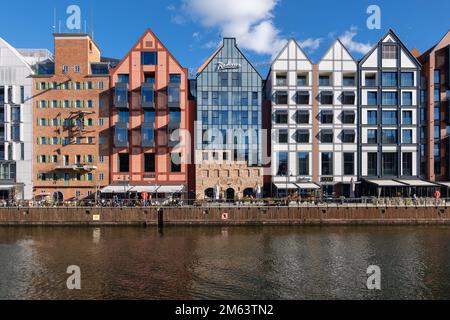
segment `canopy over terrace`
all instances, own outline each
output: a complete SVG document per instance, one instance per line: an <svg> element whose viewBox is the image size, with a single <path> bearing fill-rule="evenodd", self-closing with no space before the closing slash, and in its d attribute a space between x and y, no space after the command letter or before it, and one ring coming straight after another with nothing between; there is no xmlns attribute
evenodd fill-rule
<svg viewBox="0 0 450 320"><path fill-rule="evenodd" d="M310 182L302 182L300 183L274 183L275 188L276 186L277 191L277 195L279 195L279 190L287 191L285 190L289 191L296 190L294 191L308 190L317 190L321 187L314 183Z"/></svg>
<svg viewBox="0 0 450 320"><path fill-rule="evenodd" d="M179 194L183 193L185 189L185 185L162 185L164 186L156 185L111 185L104 188L100 191L102 195L119 195L123 196L126 195L135 194L148 193L149 195L156 194L156 195L161 194L168 195Z"/></svg>
<svg viewBox="0 0 450 320"><path fill-rule="evenodd" d="M426 181L418 179L368 179L364 181L378 188L377 189L377 197L385 196L383 197L410 196L415 193L420 196L431 196L438 186L436 184Z"/></svg>
<svg viewBox="0 0 450 320"><path fill-rule="evenodd" d="M445 191L444 195L445 193L446 198L449 198L450 196L450 182L436 181L435 183L444 188L443 189L445 189ZM443 191L444 191L444 190L441 190Z"/></svg>

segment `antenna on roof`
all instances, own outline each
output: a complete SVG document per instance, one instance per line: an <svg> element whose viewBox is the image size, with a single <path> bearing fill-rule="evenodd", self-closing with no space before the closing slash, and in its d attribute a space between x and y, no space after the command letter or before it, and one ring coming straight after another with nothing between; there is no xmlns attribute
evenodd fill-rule
<svg viewBox="0 0 450 320"><path fill-rule="evenodd" d="M61 33L61 23L62 23L60 19L59 21L59 33Z"/></svg>
<svg viewBox="0 0 450 320"><path fill-rule="evenodd" d="M56 18L57 20L56 15L56 8L54 8L54 17L52 29L53 29L53 33L56 33Z"/></svg>
<svg viewBox="0 0 450 320"><path fill-rule="evenodd" d="M90 21L91 27L91 36L94 41L94 17L93 10L92 6L90 11L91 19L91 23Z"/></svg>
<svg viewBox="0 0 450 320"><path fill-rule="evenodd" d="M87 32L87 22L85 19L84 24L85 33L84 31L85 35Z"/></svg>

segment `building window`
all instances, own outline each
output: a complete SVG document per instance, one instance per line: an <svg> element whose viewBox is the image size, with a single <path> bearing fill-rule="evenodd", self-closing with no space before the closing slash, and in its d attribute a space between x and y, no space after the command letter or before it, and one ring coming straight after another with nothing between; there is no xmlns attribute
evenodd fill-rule
<svg viewBox="0 0 450 320"><path fill-rule="evenodd" d="M365 86L369 86L373 87L377 85L376 80L376 73L366 73L365 76Z"/></svg>
<svg viewBox="0 0 450 320"><path fill-rule="evenodd" d="M434 146L434 153L433 151L434 157L434 171L435 175L440 175L441 173L441 162L440 157L441 153L440 148L440 143L435 143Z"/></svg>
<svg viewBox="0 0 450 320"><path fill-rule="evenodd" d="M12 141L17 142L19 142L21 140L20 137L20 125L12 125L11 128L11 137Z"/></svg>
<svg viewBox="0 0 450 320"><path fill-rule="evenodd" d="M202 105L204 106L208 106L209 104L209 93L208 91L204 91L201 93L202 101Z"/></svg>
<svg viewBox="0 0 450 320"><path fill-rule="evenodd" d="M355 131L353 130L343 130L342 133L342 142L345 143L354 143L355 141Z"/></svg>
<svg viewBox="0 0 450 320"><path fill-rule="evenodd" d="M330 86L331 81L330 80L330 76L328 75L320 75L319 78L319 86Z"/></svg>
<svg viewBox="0 0 450 320"><path fill-rule="evenodd" d="M412 92L402 92L402 106L412 106Z"/></svg>
<svg viewBox="0 0 450 320"><path fill-rule="evenodd" d="M353 111L343 111L342 114L342 123L345 124L354 124L355 122L355 112Z"/></svg>
<svg viewBox="0 0 450 320"><path fill-rule="evenodd" d="M407 129L402 131L402 143L407 144L412 144L413 142L412 135L412 131L411 129Z"/></svg>
<svg viewBox="0 0 450 320"><path fill-rule="evenodd" d="M232 86L236 87L240 87L241 85L241 73L236 72L232 72Z"/></svg>
<svg viewBox="0 0 450 320"><path fill-rule="evenodd" d="M323 105L332 105L333 103L333 92L329 91L324 91L320 93L320 103Z"/></svg>
<svg viewBox="0 0 450 320"><path fill-rule="evenodd" d="M378 112L373 110L369 110L371 111L367 111L367 123L371 125L376 125L378 122L378 117L377 119Z"/></svg>
<svg viewBox="0 0 450 320"><path fill-rule="evenodd" d="M382 124L385 125L395 125L398 123L397 112L398 111L382 111Z"/></svg>
<svg viewBox="0 0 450 320"><path fill-rule="evenodd" d="M127 173L130 171L129 162L129 154L127 153L119 153L118 156L119 173Z"/></svg>
<svg viewBox="0 0 450 320"><path fill-rule="evenodd" d="M279 105L287 105L288 103L288 93L285 91L277 91L275 95L275 103Z"/></svg>
<svg viewBox="0 0 450 320"><path fill-rule="evenodd" d="M259 103L259 96L258 92L252 92L252 106L257 106L259 105L258 101Z"/></svg>
<svg viewBox="0 0 450 320"><path fill-rule="evenodd" d="M333 137L334 139L333 130L325 129L327 130L322 130L320 135L322 144L323 143L333 143Z"/></svg>
<svg viewBox="0 0 450 320"><path fill-rule="evenodd" d="M367 92L367 105L370 106L376 106L378 104L377 97L377 92Z"/></svg>
<svg viewBox="0 0 450 320"><path fill-rule="evenodd" d="M158 61L158 56L157 52L141 52L141 64L144 65L157 65Z"/></svg>
<svg viewBox="0 0 450 320"><path fill-rule="evenodd" d="M324 124L333 124L333 122L334 114L332 110L321 111L321 123Z"/></svg>
<svg viewBox="0 0 450 320"><path fill-rule="evenodd" d="M402 123L405 125L412 125L413 123L412 115L412 111L402 111Z"/></svg>
<svg viewBox="0 0 450 320"><path fill-rule="evenodd" d="M219 75L219 80L220 86L225 87L229 86L228 85L228 73L226 72L220 72Z"/></svg>
<svg viewBox="0 0 450 320"><path fill-rule="evenodd" d="M276 111L275 116L275 123L278 124L287 124L288 122L288 112L286 111L282 111L278 110L280 111Z"/></svg>
<svg viewBox="0 0 450 320"><path fill-rule="evenodd" d="M309 111L305 110L301 110L303 111L297 111L296 116L296 120L297 124L309 124L309 120L310 114L309 116Z"/></svg>
<svg viewBox="0 0 450 320"><path fill-rule="evenodd" d="M153 153L145 153L144 156L144 171L147 172L155 172L155 154Z"/></svg>
<svg viewBox="0 0 450 320"><path fill-rule="evenodd" d="M74 68L74 72L76 73L80 73L80 66L79 65L75 65Z"/></svg>
<svg viewBox="0 0 450 320"><path fill-rule="evenodd" d="M367 153L367 170L368 176L377 176L378 155L377 153L374 153L370 152L372 153Z"/></svg>
<svg viewBox="0 0 450 320"><path fill-rule="evenodd" d="M382 105L385 106L394 106L398 105L398 103L397 92L383 92L382 95Z"/></svg>
<svg viewBox="0 0 450 320"><path fill-rule="evenodd" d="M276 77L276 85L279 86L287 86L287 74L283 73L285 74L278 74L277 72Z"/></svg>
<svg viewBox="0 0 450 320"><path fill-rule="evenodd" d="M398 81L397 80L397 72L383 72L382 75L382 86L392 87L397 86Z"/></svg>
<svg viewBox="0 0 450 320"><path fill-rule="evenodd" d="M171 163L171 172L174 173L180 173L181 171L181 153L173 153L170 155Z"/></svg>
<svg viewBox="0 0 450 320"><path fill-rule="evenodd" d="M99 81L98 84L98 89L102 90L103 88L104 90L104 82L103 81Z"/></svg>
<svg viewBox="0 0 450 320"><path fill-rule="evenodd" d="M309 105L310 96L308 91L298 91L296 95L296 104L299 105Z"/></svg>
<svg viewBox="0 0 450 320"><path fill-rule="evenodd" d="M67 65L63 65L62 67L62 71L65 75L67 73L69 69Z"/></svg>
<svg viewBox="0 0 450 320"><path fill-rule="evenodd" d="M321 155L321 174L324 175L333 175L333 153L329 152L322 152Z"/></svg>
<svg viewBox="0 0 450 320"><path fill-rule="evenodd" d="M412 72L402 72L401 75L401 86L404 87L410 87L414 86L414 73Z"/></svg>
<svg viewBox="0 0 450 320"><path fill-rule="evenodd" d="M288 153L286 152L279 152L278 155L278 161L277 176L287 176L288 166Z"/></svg>
<svg viewBox="0 0 450 320"><path fill-rule="evenodd" d="M278 131L278 143L283 144L289 143L288 142L288 130L286 129L282 129Z"/></svg>
<svg viewBox="0 0 450 320"><path fill-rule="evenodd" d="M435 69L434 72L434 84L436 85L440 85L440 71L439 69Z"/></svg>
<svg viewBox="0 0 450 320"><path fill-rule="evenodd" d="M297 86L308 86L308 82L307 75L297 75Z"/></svg>
<svg viewBox="0 0 450 320"><path fill-rule="evenodd" d="M377 144L378 142L377 134L377 129L368 129L367 132L367 143L370 144Z"/></svg>
<svg viewBox="0 0 450 320"><path fill-rule="evenodd" d="M355 154L353 153L345 153L343 154L344 170L344 175L354 175L354 160Z"/></svg>
<svg viewBox="0 0 450 320"><path fill-rule="evenodd" d="M385 144L397 144L397 130L395 129L383 129L382 132L382 143Z"/></svg>
<svg viewBox="0 0 450 320"><path fill-rule="evenodd" d="M354 86L356 85L355 76L353 75L343 75L343 86Z"/></svg>
<svg viewBox="0 0 450 320"><path fill-rule="evenodd" d="M382 59L397 59L397 47L394 45L383 45L382 50Z"/></svg>
<svg viewBox="0 0 450 320"><path fill-rule="evenodd" d="M304 129L299 129L301 130L297 130L296 135L296 141L299 143L309 143L310 138L309 131L310 130Z"/></svg>
<svg viewBox="0 0 450 320"><path fill-rule="evenodd" d="M345 105L354 105L355 103L355 93L353 92L343 92L342 95L342 104Z"/></svg>
<svg viewBox="0 0 450 320"><path fill-rule="evenodd" d="M412 176L412 152L402 153L402 160L403 176Z"/></svg>
<svg viewBox="0 0 450 320"><path fill-rule="evenodd" d="M309 176L309 153L305 152L299 152L297 153L298 165L298 175L301 176Z"/></svg>
<svg viewBox="0 0 450 320"><path fill-rule="evenodd" d="M382 153L382 163L383 175L388 176L394 176L398 175L398 171L397 169L398 165L397 160L398 162L398 154L396 153Z"/></svg>

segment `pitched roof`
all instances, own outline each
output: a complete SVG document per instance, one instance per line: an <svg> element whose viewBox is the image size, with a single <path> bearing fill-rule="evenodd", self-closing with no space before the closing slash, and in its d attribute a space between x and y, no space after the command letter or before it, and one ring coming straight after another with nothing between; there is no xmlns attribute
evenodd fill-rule
<svg viewBox="0 0 450 320"><path fill-rule="evenodd" d="M4 46L14 54L29 70L32 75L34 72L31 67L20 53L12 46L6 41L2 38L0 36L0 45L2 45Z"/></svg>

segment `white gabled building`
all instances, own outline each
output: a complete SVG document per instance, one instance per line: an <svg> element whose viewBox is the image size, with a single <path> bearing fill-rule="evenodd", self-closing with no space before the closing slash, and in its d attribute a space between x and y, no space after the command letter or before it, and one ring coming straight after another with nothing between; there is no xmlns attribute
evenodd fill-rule
<svg viewBox="0 0 450 320"><path fill-rule="evenodd" d="M321 186L324 195L331 196L343 196L347 197L354 196L355 186L357 179L357 63L341 42L336 40L317 65L317 106L315 113L314 120L318 122L318 131L315 135L318 142L318 152L316 159L318 166L318 182Z"/></svg>
<svg viewBox="0 0 450 320"><path fill-rule="evenodd" d="M28 57L24 58L19 52L4 40L0 37L0 200L31 200L33 192L32 177L33 136L32 109L32 79L33 69L26 59L32 59L29 61L40 61L42 57L34 57L30 51Z"/></svg>
<svg viewBox="0 0 450 320"><path fill-rule="evenodd" d="M290 40L275 59L272 64L267 79L265 89L266 98L271 100L271 127L272 131L271 148L271 159L272 193L280 196L299 191L303 193L319 187L313 183L313 165L314 161L313 148L314 133L313 126L313 65L304 52L295 40Z"/></svg>
<svg viewBox="0 0 450 320"><path fill-rule="evenodd" d="M421 65L405 46L391 28L374 47L363 58L359 64L359 75L360 79L359 88L361 98L359 107L360 117L360 158L359 162L360 172L360 177L363 181L363 194L368 195L378 195L395 196L411 187L430 187L427 183L419 180L419 139L418 124L420 100L420 76Z"/></svg>

